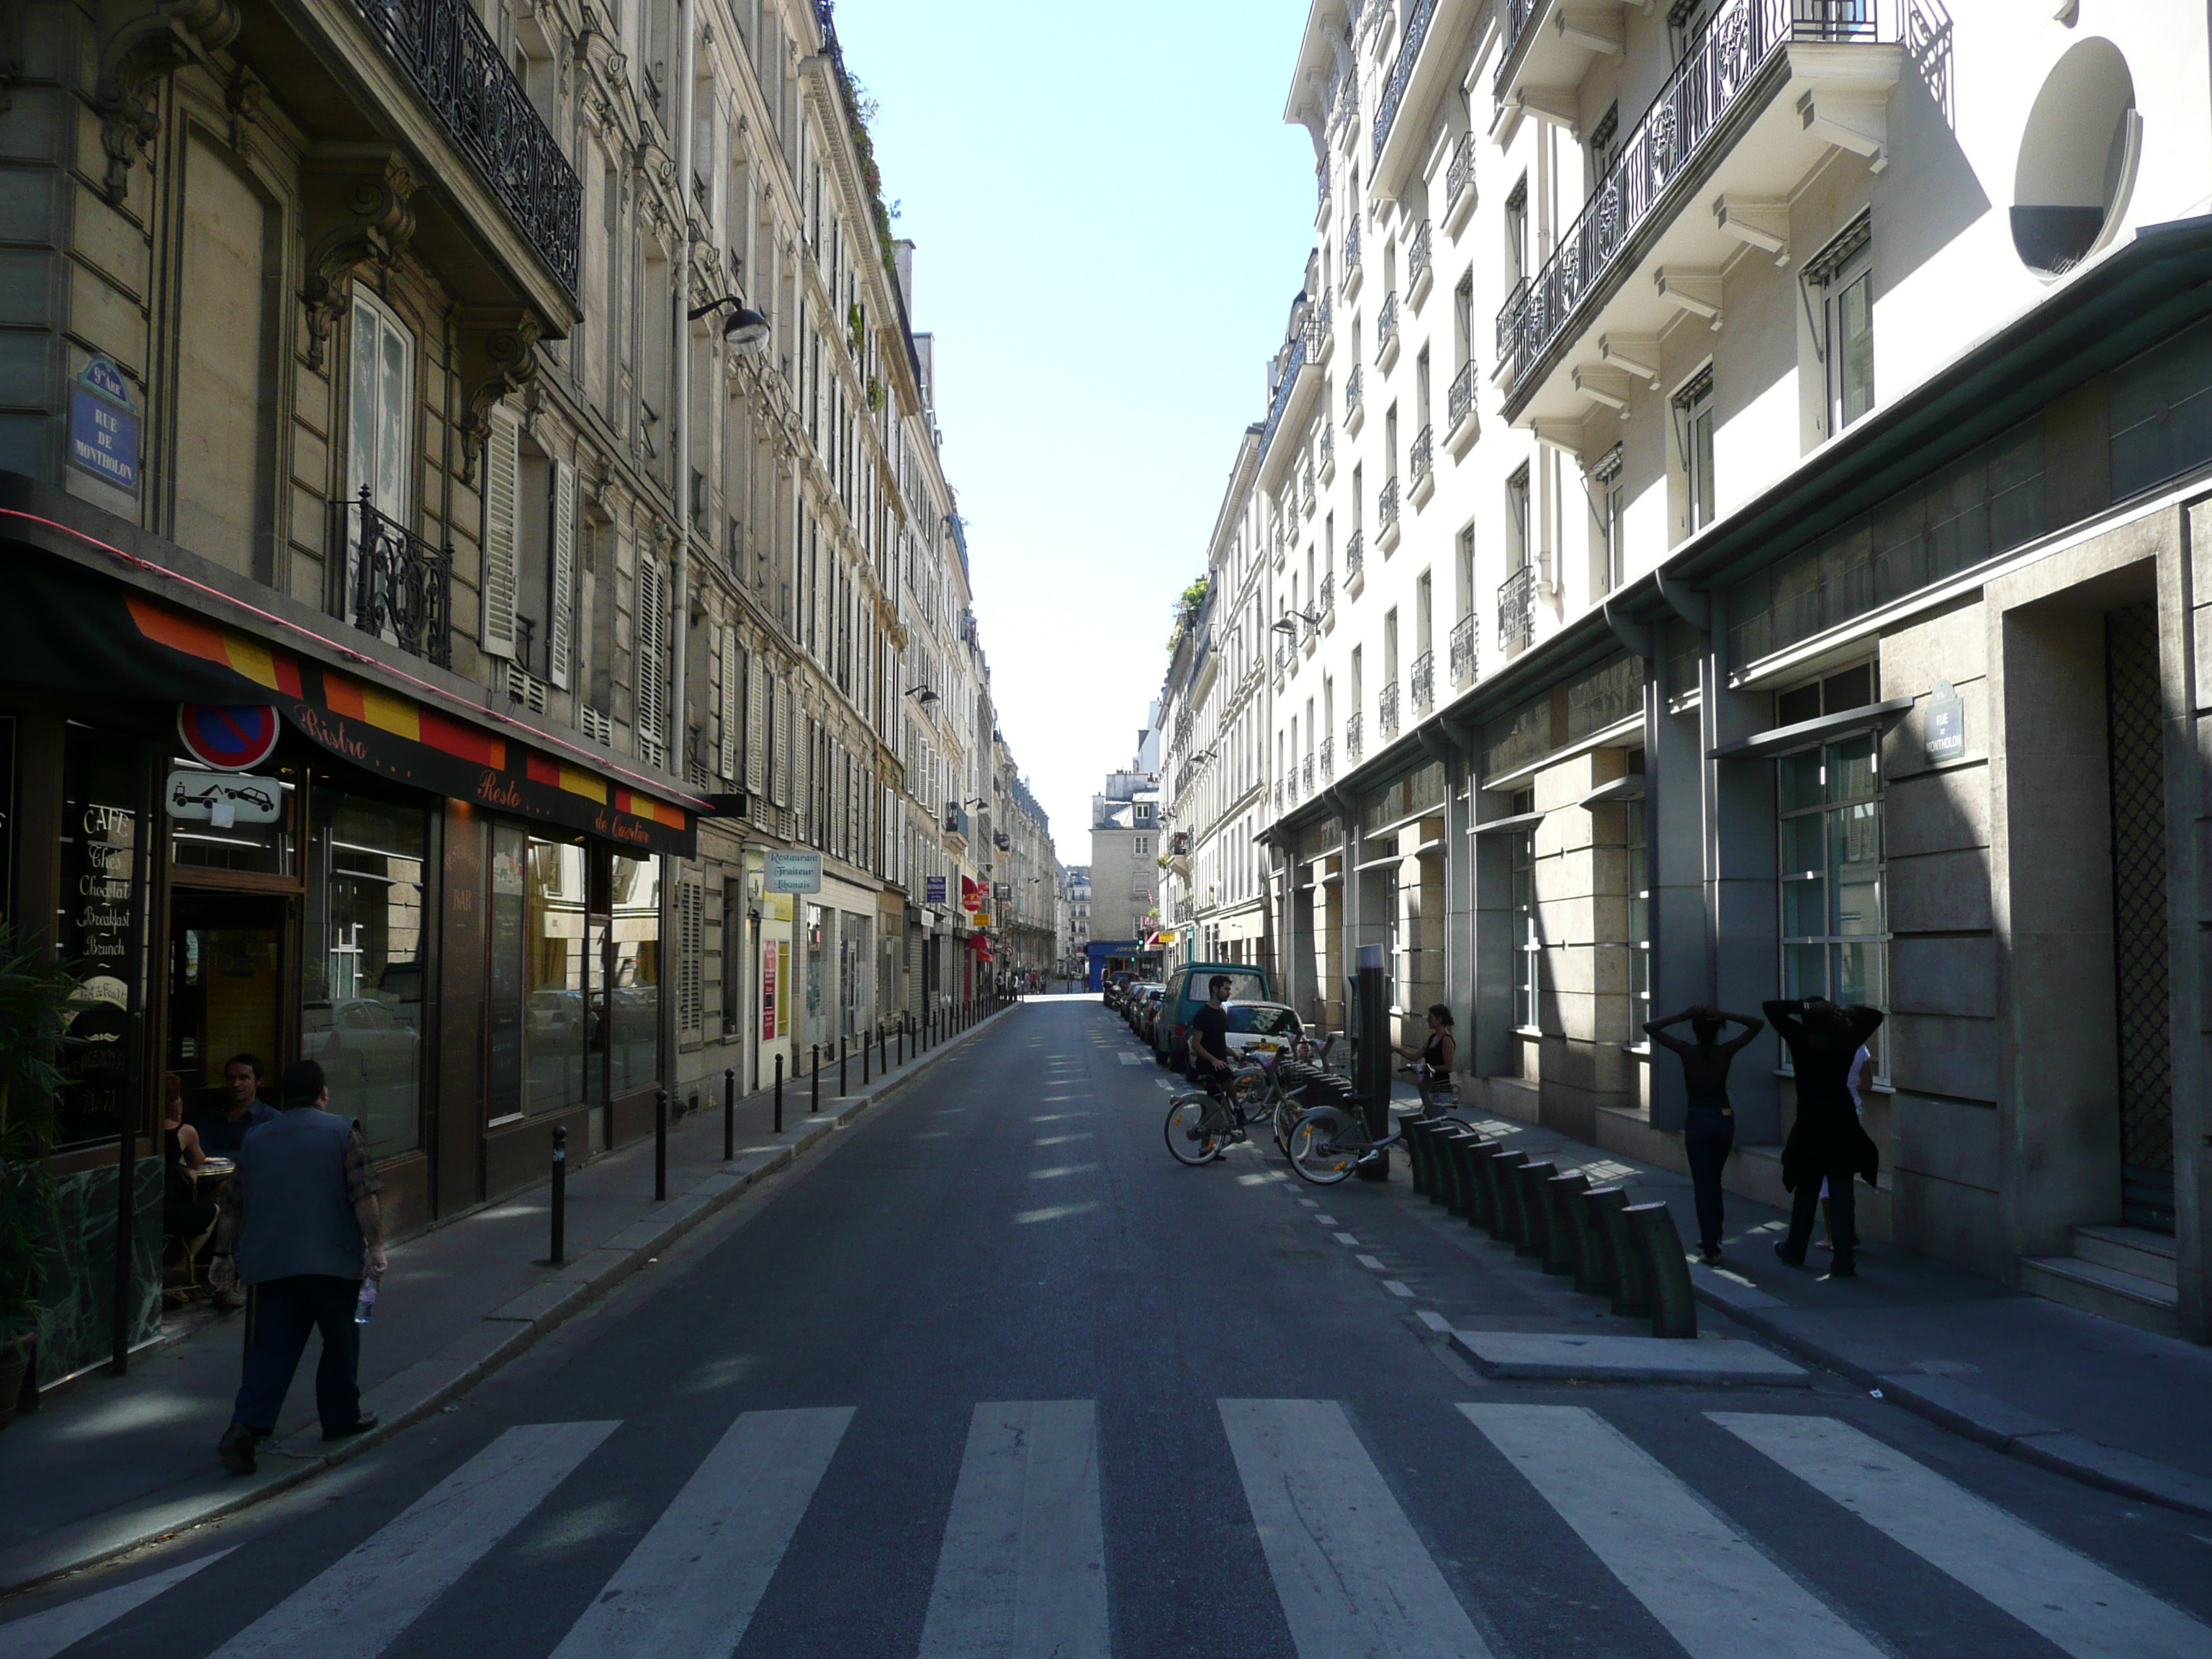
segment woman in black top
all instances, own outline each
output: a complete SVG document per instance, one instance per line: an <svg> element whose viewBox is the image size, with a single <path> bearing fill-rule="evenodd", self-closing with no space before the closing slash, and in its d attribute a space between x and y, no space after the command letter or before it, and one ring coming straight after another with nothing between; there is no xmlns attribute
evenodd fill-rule
<svg viewBox="0 0 2212 1659"><path fill-rule="evenodd" d="M1841 1007L1823 999L1766 1001L1764 1012L1790 1049L1796 1081L1796 1114L1782 1154L1784 1187L1792 1194L1792 1215L1787 1238L1775 1247L1777 1255L1793 1265L1802 1266L1818 1211L1822 1181L1830 1181L1832 1227L1836 1237L1832 1276L1855 1276L1854 1175L1875 1185L1878 1173L1878 1152L1859 1121L1848 1080L1856 1053L1883 1022L1881 1012L1863 1006Z"/></svg>
<svg viewBox="0 0 2212 1659"><path fill-rule="evenodd" d="M1455 1041L1452 1034L1453 1017L1448 1006L1440 1002L1427 1009L1428 1042L1419 1048L1401 1046L1396 1052L1419 1062L1418 1081L1425 1118L1443 1115L1452 1095L1451 1073L1455 1057Z"/></svg>
<svg viewBox="0 0 2212 1659"><path fill-rule="evenodd" d="M1684 1129L1685 1148L1691 1171L1703 1259L1709 1264L1720 1261L1723 1221L1722 1170L1733 1146L1734 1119L1726 1085L1734 1057L1765 1028L1762 1020L1701 1005L1646 1024L1644 1029L1652 1041L1674 1052L1680 1060L1689 1104ZM1668 1035L1665 1028L1689 1022L1694 1043ZM1722 1034L1731 1021L1743 1028L1738 1035L1723 1042Z"/></svg>

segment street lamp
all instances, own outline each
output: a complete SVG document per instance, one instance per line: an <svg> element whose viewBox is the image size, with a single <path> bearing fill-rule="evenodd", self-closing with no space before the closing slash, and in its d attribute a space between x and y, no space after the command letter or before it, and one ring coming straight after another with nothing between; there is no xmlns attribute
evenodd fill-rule
<svg viewBox="0 0 2212 1659"><path fill-rule="evenodd" d="M905 695L915 698L925 708L939 701L939 694L926 686L908 689Z"/></svg>
<svg viewBox="0 0 2212 1659"><path fill-rule="evenodd" d="M732 313L722 324L724 340L743 356L757 356L765 348L770 334L770 325L765 314L744 306L738 295L729 295L690 309L688 319L693 322L725 307L732 307Z"/></svg>
<svg viewBox="0 0 2212 1659"><path fill-rule="evenodd" d="M1317 614L1302 611L1293 611L1277 619L1271 626L1273 631L1280 631L1295 637L1297 632L1295 623L1302 622L1310 629L1319 629L1320 620Z"/></svg>

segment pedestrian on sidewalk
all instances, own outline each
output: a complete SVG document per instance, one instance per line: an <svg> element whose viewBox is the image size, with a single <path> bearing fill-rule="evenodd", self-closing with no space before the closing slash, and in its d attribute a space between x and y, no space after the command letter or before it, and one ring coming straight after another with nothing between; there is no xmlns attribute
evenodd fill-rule
<svg viewBox="0 0 2212 1659"><path fill-rule="evenodd" d="M1644 1024L1644 1030L1651 1040L1677 1054L1683 1072L1687 1103L1683 1139L1691 1176L1703 1260L1709 1265L1721 1261L1723 1221L1723 1169L1732 1149L1735 1124L1727 1082L1733 1059L1765 1027L1763 1020L1701 1005ZM1686 1043L1664 1030L1685 1023L1690 1024L1693 1042ZM1723 1034L1730 1022L1743 1027L1739 1035L1723 1042Z"/></svg>
<svg viewBox="0 0 2212 1659"><path fill-rule="evenodd" d="M238 1280L249 1287L243 1377L231 1423L217 1447L220 1460L234 1474L253 1474L257 1443L272 1433L311 1331L320 1331L322 1347L316 1378L317 1404L325 1441L340 1439L374 1427L375 1418L362 1413L358 1385L359 1328L354 1315L364 1278L381 1278L386 1268L377 1177L358 1126L330 1112L326 1080L319 1063L303 1060L283 1075L280 1116L246 1135L222 1201L212 1279L222 1289Z"/></svg>
<svg viewBox="0 0 2212 1659"><path fill-rule="evenodd" d="M1883 1022L1881 1012L1859 1006L1844 1008L1824 999L1771 1000L1763 1005L1765 1014L1791 1049L1797 1111L1781 1158L1783 1182L1793 1199L1788 1237L1775 1246L1777 1256L1794 1266L1803 1266L1824 1188L1830 1200L1835 1245L1831 1276L1855 1276L1856 1236L1853 1176L1861 1176L1872 1186L1878 1175L1879 1153L1859 1121L1848 1080L1860 1048Z"/></svg>
<svg viewBox="0 0 2212 1659"><path fill-rule="evenodd" d="M1455 1039L1453 1034L1454 1019L1448 1004L1432 1004L1426 1012L1427 1042L1419 1048L1401 1044L1396 1052L1416 1063L1416 1081L1422 1104L1421 1115L1425 1120L1445 1115L1455 1100L1451 1074L1455 1060Z"/></svg>
<svg viewBox="0 0 2212 1659"><path fill-rule="evenodd" d="M1854 1056L1844 1084L1850 1094L1856 1115L1863 1123L1865 1113L1863 1087L1873 1065L1869 1049L1863 1043ZM1827 1236L1819 1248L1832 1254L1836 1247L1838 1234L1833 1212L1830 1181L1824 1176L1821 1185L1820 1203ZM1856 1249L1857 1242L1855 1235L1850 1241L1851 1248Z"/></svg>

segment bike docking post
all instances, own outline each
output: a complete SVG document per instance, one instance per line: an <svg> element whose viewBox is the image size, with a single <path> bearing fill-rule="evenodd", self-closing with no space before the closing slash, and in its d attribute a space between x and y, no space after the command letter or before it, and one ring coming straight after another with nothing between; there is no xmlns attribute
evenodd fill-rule
<svg viewBox="0 0 2212 1659"><path fill-rule="evenodd" d="M783 1083L784 1062L782 1054L779 1052L775 1057L774 1087L774 1132L780 1136L783 1131L784 1125L783 1097Z"/></svg>
<svg viewBox="0 0 2212 1659"><path fill-rule="evenodd" d="M821 1069L819 1046L817 1042L812 1046L809 1115L818 1113Z"/></svg>
<svg viewBox="0 0 2212 1659"><path fill-rule="evenodd" d="M567 1131L565 1126L556 1126L553 1131L550 1196L550 1233L549 1262L556 1267L563 1264L565 1247L565 1182L567 1163Z"/></svg>
<svg viewBox="0 0 2212 1659"><path fill-rule="evenodd" d="M668 1093L665 1087L655 1091L655 1202L665 1201L666 1197L666 1155L668 1125Z"/></svg>
<svg viewBox="0 0 2212 1659"><path fill-rule="evenodd" d="M1383 946L1362 945L1358 949L1355 983L1358 1043L1356 1075L1370 1139L1379 1144L1390 1132L1390 1097L1394 1053L1389 1037L1389 1002L1383 963ZM1358 1161L1355 1172L1363 1181L1386 1182L1389 1176L1390 1154L1384 1149Z"/></svg>
<svg viewBox="0 0 2212 1659"><path fill-rule="evenodd" d="M734 1068L726 1068L725 1076L724 1128L724 1162L730 1162L734 1160L734 1126L735 1078Z"/></svg>
<svg viewBox="0 0 2212 1659"><path fill-rule="evenodd" d="M838 1095L842 1098L848 1094L848 1061L849 1045L848 1037L842 1033L838 1041L838 1063L839 1066Z"/></svg>
<svg viewBox="0 0 2212 1659"><path fill-rule="evenodd" d="M873 1045L869 1038L864 1038L860 1047L863 1063L863 1088L869 1086L872 1074L871 1069ZM878 1025L876 1040L879 1041L880 1029Z"/></svg>

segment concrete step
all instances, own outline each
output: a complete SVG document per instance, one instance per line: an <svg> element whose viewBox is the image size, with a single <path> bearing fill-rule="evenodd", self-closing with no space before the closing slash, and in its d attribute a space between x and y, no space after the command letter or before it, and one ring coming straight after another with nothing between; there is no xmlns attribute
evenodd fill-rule
<svg viewBox="0 0 2212 1659"><path fill-rule="evenodd" d="M2074 1228L2074 1255L2078 1259L2154 1281L2170 1288L2178 1286L2178 1253L2175 1237L2139 1228L2117 1225L2085 1225Z"/></svg>
<svg viewBox="0 0 2212 1659"><path fill-rule="evenodd" d="M2069 1257L2022 1258L2021 1284L2028 1291L2094 1314L2165 1335L2179 1337L2178 1291L2172 1286L2093 1261Z"/></svg>

